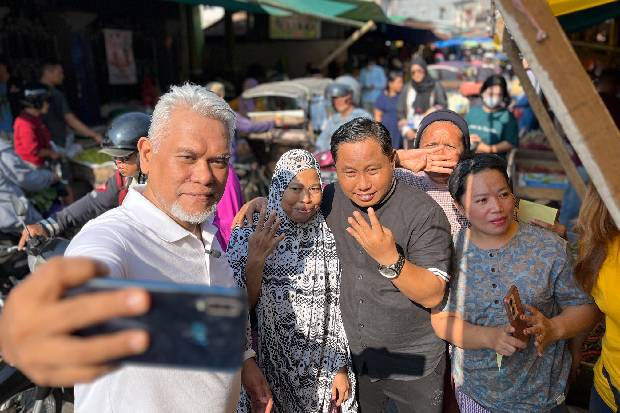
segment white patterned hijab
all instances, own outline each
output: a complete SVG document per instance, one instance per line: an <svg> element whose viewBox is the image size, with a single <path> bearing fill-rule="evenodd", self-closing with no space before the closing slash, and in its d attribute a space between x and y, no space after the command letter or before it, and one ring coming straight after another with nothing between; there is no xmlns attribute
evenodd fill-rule
<svg viewBox="0 0 620 413"><path fill-rule="evenodd" d="M268 205L268 214L275 211L281 223L281 227L283 231L290 229L297 225L303 226L316 224L319 212L307 222L303 224L297 224L291 221L281 207L282 199L283 195L289 184L300 172L310 169L315 170L320 180L320 168L318 162L310 152L300 149L294 149L288 151L281 156L276 165L273 175L269 192Z"/></svg>

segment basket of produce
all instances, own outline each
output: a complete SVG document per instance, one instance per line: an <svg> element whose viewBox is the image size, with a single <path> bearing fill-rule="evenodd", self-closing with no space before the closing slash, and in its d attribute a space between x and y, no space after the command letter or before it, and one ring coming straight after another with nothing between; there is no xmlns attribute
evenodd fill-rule
<svg viewBox="0 0 620 413"><path fill-rule="evenodd" d="M93 187L101 184L108 180L115 173L115 165L110 156L99 152L99 148L89 148L76 154L71 160L72 167L75 178L82 179L88 181Z"/></svg>

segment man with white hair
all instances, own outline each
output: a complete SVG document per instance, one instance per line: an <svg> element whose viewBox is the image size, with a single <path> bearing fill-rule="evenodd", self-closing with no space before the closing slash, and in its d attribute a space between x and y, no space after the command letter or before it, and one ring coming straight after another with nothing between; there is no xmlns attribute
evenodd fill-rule
<svg viewBox="0 0 620 413"><path fill-rule="evenodd" d="M174 87L159 100L154 110L148 136L138 141L141 169L149 178L146 185L136 185L130 189L122 205L89 222L71 242L65 255L96 258L108 266L110 277L129 279L169 281L224 286L234 286L233 275L228 263L216 236L216 227L212 224L214 208L222 196L227 178L230 153L230 140L234 133L235 115L225 101L201 86L187 84ZM129 366L124 367L93 382L75 386L75 412L230 412L235 410L240 388L240 372L220 373L169 368ZM266 405L270 396L266 383L254 361L251 349L246 355L243 376L262 389L261 395Z"/></svg>

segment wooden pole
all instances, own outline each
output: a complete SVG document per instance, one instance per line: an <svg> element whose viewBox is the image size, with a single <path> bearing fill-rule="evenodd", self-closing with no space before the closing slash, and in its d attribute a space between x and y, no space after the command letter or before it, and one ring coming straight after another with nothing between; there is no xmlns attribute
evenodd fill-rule
<svg viewBox="0 0 620 413"><path fill-rule="evenodd" d="M358 40L365 34L369 31L376 29L376 24L371 20L370 20L357 30L344 42L328 55L319 65L319 69L323 70L325 68L335 59L342 53L347 50L350 46Z"/></svg>
<svg viewBox="0 0 620 413"><path fill-rule="evenodd" d="M552 13L547 2L538 0L494 0L512 37L533 71L550 106L580 158L617 226L620 227L620 175L617 171L617 166L620 159L620 133L594 87L558 21Z"/></svg>
<svg viewBox="0 0 620 413"><path fill-rule="evenodd" d="M224 20L225 32L225 43L226 47L225 52L225 68L228 73L234 73L234 55L235 43L234 24L232 18L233 11L225 10Z"/></svg>
<svg viewBox="0 0 620 413"><path fill-rule="evenodd" d="M595 43L580 41L571 41L572 45L574 46L586 48L603 51L611 53L620 53L620 48L618 47L614 47L607 45L595 44Z"/></svg>
<svg viewBox="0 0 620 413"><path fill-rule="evenodd" d="M534 88L524 68L516 45L508 33L505 32L503 36L503 47L504 51L511 62L514 70L528 98L529 103L533 110L539 123L560 163L564 169L570 182L581 199L585 196L586 186L570 156L562 138L556 128L540 97Z"/></svg>
<svg viewBox="0 0 620 413"><path fill-rule="evenodd" d="M200 10L199 6L192 6L190 10L190 23L191 27L190 30L191 35L190 42L191 51L190 55L191 59L191 73L195 76L201 75L203 71L204 61L204 34L201 25L200 14Z"/></svg>
<svg viewBox="0 0 620 413"><path fill-rule="evenodd" d="M180 79L182 83L189 79L190 55L189 37L187 19L187 10L188 6L184 4L179 4L180 31L181 43L181 74Z"/></svg>

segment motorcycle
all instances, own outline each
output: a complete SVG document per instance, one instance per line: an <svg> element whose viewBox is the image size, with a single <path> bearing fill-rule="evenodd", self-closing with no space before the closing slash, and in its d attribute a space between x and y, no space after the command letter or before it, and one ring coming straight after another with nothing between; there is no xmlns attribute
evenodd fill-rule
<svg viewBox="0 0 620 413"><path fill-rule="evenodd" d="M61 413L64 406L73 405L73 388L52 388L37 386L18 370L4 361L0 359L0 413ZM19 251L16 245L9 245L5 244L0 246L0 258L8 262L14 262L19 261L23 263L25 257L27 261L27 268L32 272L40 265L55 256L62 256L69 243L67 239L59 238L48 238L38 236L29 238L26 247L26 251ZM6 298L12 289L23 279L23 275L16 273L12 274L4 270L0 275L0 311L2 311ZM25 213L19 203L12 203L16 213L22 220ZM21 270L21 266L16 268Z"/></svg>

